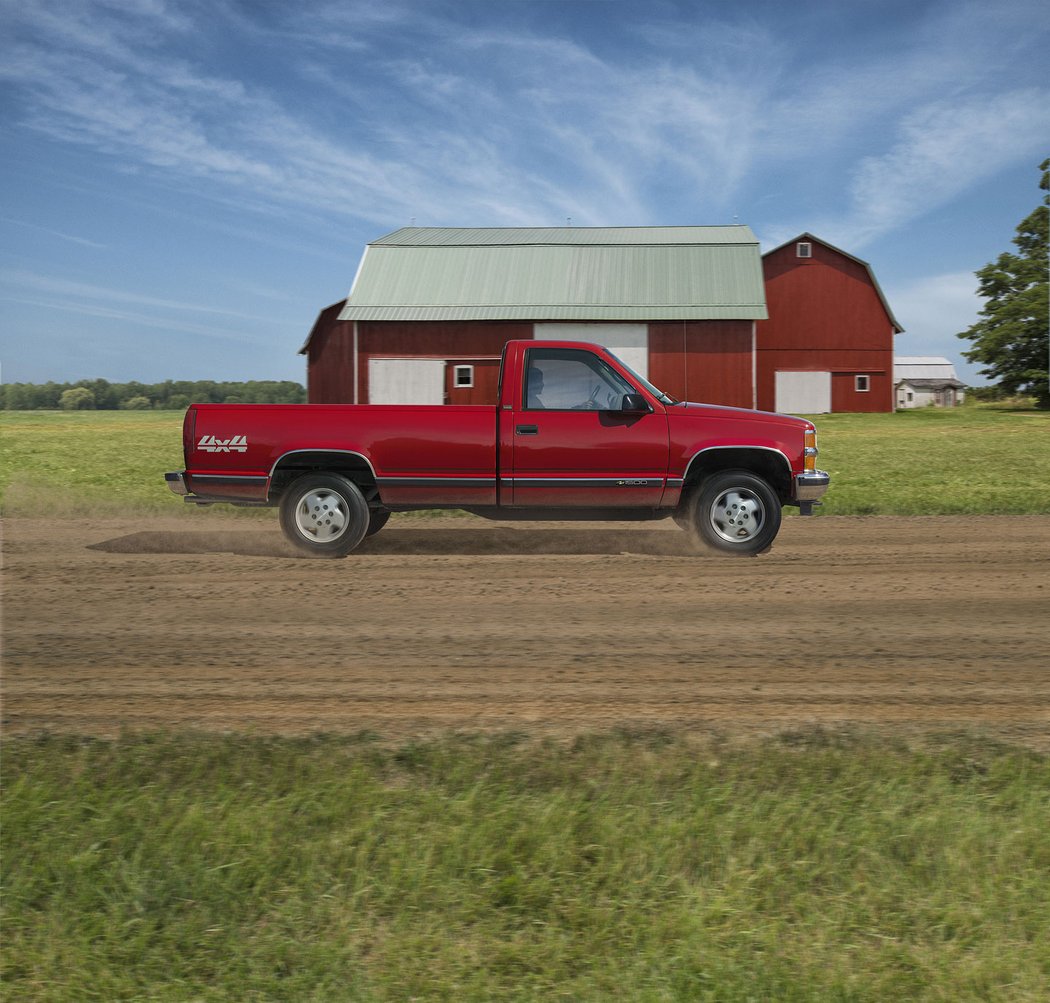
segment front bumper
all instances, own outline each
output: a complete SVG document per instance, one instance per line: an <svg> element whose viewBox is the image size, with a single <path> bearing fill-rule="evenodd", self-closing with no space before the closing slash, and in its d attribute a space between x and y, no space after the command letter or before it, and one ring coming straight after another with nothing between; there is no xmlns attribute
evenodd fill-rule
<svg viewBox="0 0 1050 1003"><path fill-rule="evenodd" d="M800 502L813 501L820 499L827 490L830 482L830 475L824 471L817 470L803 472L795 476L795 499Z"/></svg>
<svg viewBox="0 0 1050 1003"><path fill-rule="evenodd" d="M181 496L185 496L190 493L185 481L184 472L169 472L165 474L165 480L170 490L177 495Z"/></svg>
<svg viewBox="0 0 1050 1003"><path fill-rule="evenodd" d="M820 504L819 500L827 490L830 482L830 475L826 472L818 470L802 472L796 475L794 482L795 501L798 505L802 515L812 515L813 507Z"/></svg>

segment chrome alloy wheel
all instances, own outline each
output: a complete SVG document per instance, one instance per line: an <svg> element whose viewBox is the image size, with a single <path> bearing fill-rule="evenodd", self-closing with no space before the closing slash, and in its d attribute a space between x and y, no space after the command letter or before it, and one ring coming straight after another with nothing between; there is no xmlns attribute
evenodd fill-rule
<svg viewBox="0 0 1050 1003"><path fill-rule="evenodd" d="M317 489L307 493L300 499L295 511L295 526L305 536L319 542L327 542L336 540L344 534L348 525L348 512L343 498L336 492L326 489Z"/></svg>
<svg viewBox="0 0 1050 1003"><path fill-rule="evenodd" d="M765 521L765 509L762 499L756 494L744 488L734 487L721 492L710 507L710 523L716 534L729 543L738 544L750 541L761 531Z"/></svg>

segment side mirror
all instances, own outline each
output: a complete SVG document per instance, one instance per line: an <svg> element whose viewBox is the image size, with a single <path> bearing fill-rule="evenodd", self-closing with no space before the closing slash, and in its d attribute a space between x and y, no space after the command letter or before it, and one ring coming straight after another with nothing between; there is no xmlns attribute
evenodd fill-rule
<svg viewBox="0 0 1050 1003"><path fill-rule="evenodd" d="M650 413L652 409L642 394L634 393L623 394L620 411L624 413L639 414Z"/></svg>

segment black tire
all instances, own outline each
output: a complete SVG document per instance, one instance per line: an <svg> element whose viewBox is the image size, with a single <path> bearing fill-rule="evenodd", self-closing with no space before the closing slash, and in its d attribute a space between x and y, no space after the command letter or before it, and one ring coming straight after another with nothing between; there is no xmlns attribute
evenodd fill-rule
<svg viewBox="0 0 1050 1003"><path fill-rule="evenodd" d="M387 523L391 515L390 511L386 509L369 509L369 524L365 534L367 538L379 532Z"/></svg>
<svg viewBox="0 0 1050 1003"><path fill-rule="evenodd" d="M777 494L763 478L744 470L729 470L713 474L706 478L695 495L692 508L692 525L699 538L706 546L719 552L743 556L755 556L769 549L781 526L782 506Z"/></svg>
<svg viewBox="0 0 1050 1003"><path fill-rule="evenodd" d="M316 558L343 558L360 544L369 529L369 508L361 492L354 483L344 477L333 474L310 474L295 480L283 493L280 503L280 523L286 537L300 550Z"/></svg>

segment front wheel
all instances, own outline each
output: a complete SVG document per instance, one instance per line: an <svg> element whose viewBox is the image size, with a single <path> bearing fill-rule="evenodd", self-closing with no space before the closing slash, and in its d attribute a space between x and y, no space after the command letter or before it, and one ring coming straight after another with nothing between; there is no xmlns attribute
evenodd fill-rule
<svg viewBox="0 0 1050 1003"><path fill-rule="evenodd" d="M333 474L313 474L299 478L285 490L280 503L280 524L287 538L299 549L312 556L322 558L336 558L345 556L358 546L368 531L370 522L368 505L357 486L345 477Z"/></svg>
<svg viewBox="0 0 1050 1003"><path fill-rule="evenodd" d="M779 530L782 516L780 499L764 479L745 470L729 470L712 475L703 482L695 497L692 513L693 528L705 545L721 552L744 556L752 556L768 551Z"/></svg>

